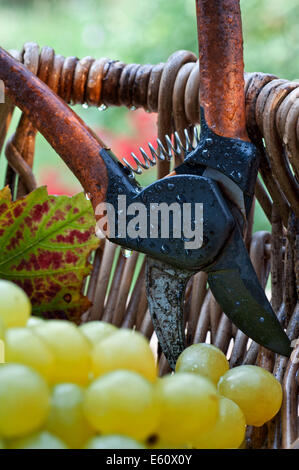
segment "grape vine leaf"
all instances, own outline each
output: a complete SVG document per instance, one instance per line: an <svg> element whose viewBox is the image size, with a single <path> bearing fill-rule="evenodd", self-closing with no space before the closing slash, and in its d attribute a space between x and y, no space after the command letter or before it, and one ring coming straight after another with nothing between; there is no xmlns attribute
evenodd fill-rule
<svg viewBox="0 0 299 470"><path fill-rule="evenodd" d="M82 294L84 280L93 268L89 261L90 253L97 248L100 242L95 235L95 219L91 205L82 192L72 197L48 195L46 187L39 187L28 195L12 202L7 187L0 191L0 278L9 280L17 284L25 290L31 300L34 314L48 318L65 318L79 323L82 314L89 308L91 304L87 297Z"/></svg>

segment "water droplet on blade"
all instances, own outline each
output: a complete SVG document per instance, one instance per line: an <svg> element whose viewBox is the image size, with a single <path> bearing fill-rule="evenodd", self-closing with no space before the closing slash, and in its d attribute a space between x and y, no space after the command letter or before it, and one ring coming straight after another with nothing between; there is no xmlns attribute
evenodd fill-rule
<svg viewBox="0 0 299 470"><path fill-rule="evenodd" d="M210 154L208 150L206 149L205 148L202 152L202 157L205 158L205 159L210 157Z"/></svg>
<svg viewBox="0 0 299 470"><path fill-rule="evenodd" d="M176 196L176 200L180 203L184 203L186 200L184 196L179 194Z"/></svg>
<svg viewBox="0 0 299 470"><path fill-rule="evenodd" d="M163 244L160 251L164 254L170 253L169 252L169 247L165 244Z"/></svg>

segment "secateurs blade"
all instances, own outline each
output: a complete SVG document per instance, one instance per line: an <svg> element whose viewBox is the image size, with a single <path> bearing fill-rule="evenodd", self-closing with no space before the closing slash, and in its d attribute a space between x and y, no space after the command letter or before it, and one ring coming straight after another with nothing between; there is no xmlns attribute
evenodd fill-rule
<svg viewBox="0 0 299 470"><path fill-rule="evenodd" d="M258 149L249 141L246 130L242 46L241 18L238 0L197 0L197 10L200 57L201 131L199 144L186 156L185 161L168 176L144 188L137 183L129 169L120 163L106 146L61 99L33 74L0 48L0 75L12 100L29 117L33 124L45 137L77 177L91 200L99 225L110 240L127 248L147 254L147 294L150 312L158 339L171 367L175 367L176 360L184 348L183 305L186 282L197 271L207 271L210 289L223 310L240 329L255 341L275 352L288 356L291 352L290 343L260 285L243 242L243 236L252 202L259 163Z"/></svg>

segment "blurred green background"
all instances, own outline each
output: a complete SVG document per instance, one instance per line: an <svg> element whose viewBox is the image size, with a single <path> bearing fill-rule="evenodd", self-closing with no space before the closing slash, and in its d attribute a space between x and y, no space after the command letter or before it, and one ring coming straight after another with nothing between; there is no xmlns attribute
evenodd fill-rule
<svg viewBox="0 0 299 470"><path fill-rule="evenodd" d="M197 53L195 6L195 0L102 0L0 0L0 45L7 49L21 49L24 42L35 41L41 47L45 45L52 46L56 52L65 56L74 55L80 58L89 55L96 58L106 57L127 62L148 63L157 63L166 60L175 50L186 49ZM268 72L291 80L299 77L299 31L298 26L299 0L241 0L243 24L245 70L249 72L258 71ZM113 108L100 113L96 108L85 109L80 106L74 108L88 124L94 127L111 147L121 152L121 157L128 157L128 152L136 150L148 140L154 141L156 116L137 111ZM69 194L80 190L80 186L59 158L39 134L37 141L36 159L34 170L40 184L48 184L50 192L57 194L64 192ZM267 229L269 225L258 207L254 230ZM0 162L0 184L3 185L4 159L2 155ZM10 134L18 121L19 113L15 112ZM146 182L154 177L154 172L145 174Z"/></svg>

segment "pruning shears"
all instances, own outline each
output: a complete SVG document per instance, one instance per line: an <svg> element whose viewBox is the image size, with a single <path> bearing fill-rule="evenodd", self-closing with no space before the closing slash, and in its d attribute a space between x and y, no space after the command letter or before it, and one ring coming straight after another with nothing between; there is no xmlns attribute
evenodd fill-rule
<svg viewBox="0 0 299 470"><path fill-rule="evenodd" d="M79 180L89 196L97 217L99 204L105 204L116 209L113 219L114 227L108 218L107 236L110 240L128 249L139 251L147 254L147 268L146 279L149 308L158 339L170 366L174 368L179 355L185 347L183 321L183 303L186 284L190 277L198 271L206 271L210 289L223 310L233 323L256 342L277 353L287 356L291 353L290 341L280 324L258 280L244 244L243 237L252 203L259 164L259 151L250 141L246 129L243 66L242 32L239 0L196 0L200 57L201 134L198 145L186 155L185 160L166 177L144 188L137 183L129 169L120 162L105 145L61 99L34 75L0 48L0 75L13 102L24 112L62 158ZM202 219L203 229L201 246L193 249L186 248L186 237L175 235L175 221L172 217L168 235L161 233L161 218L152 237L150 232L146 237L134 236L120 228L123 223L119 206L119 196L125 196L126 223L132 222L134 214L128 215L128 207L145 207L150 215L152 208L164 202L169 207L174 203L183 212L184 204L202 204L203 210ZM197 221L191 210L192 223L196 226Z"/></svg>

